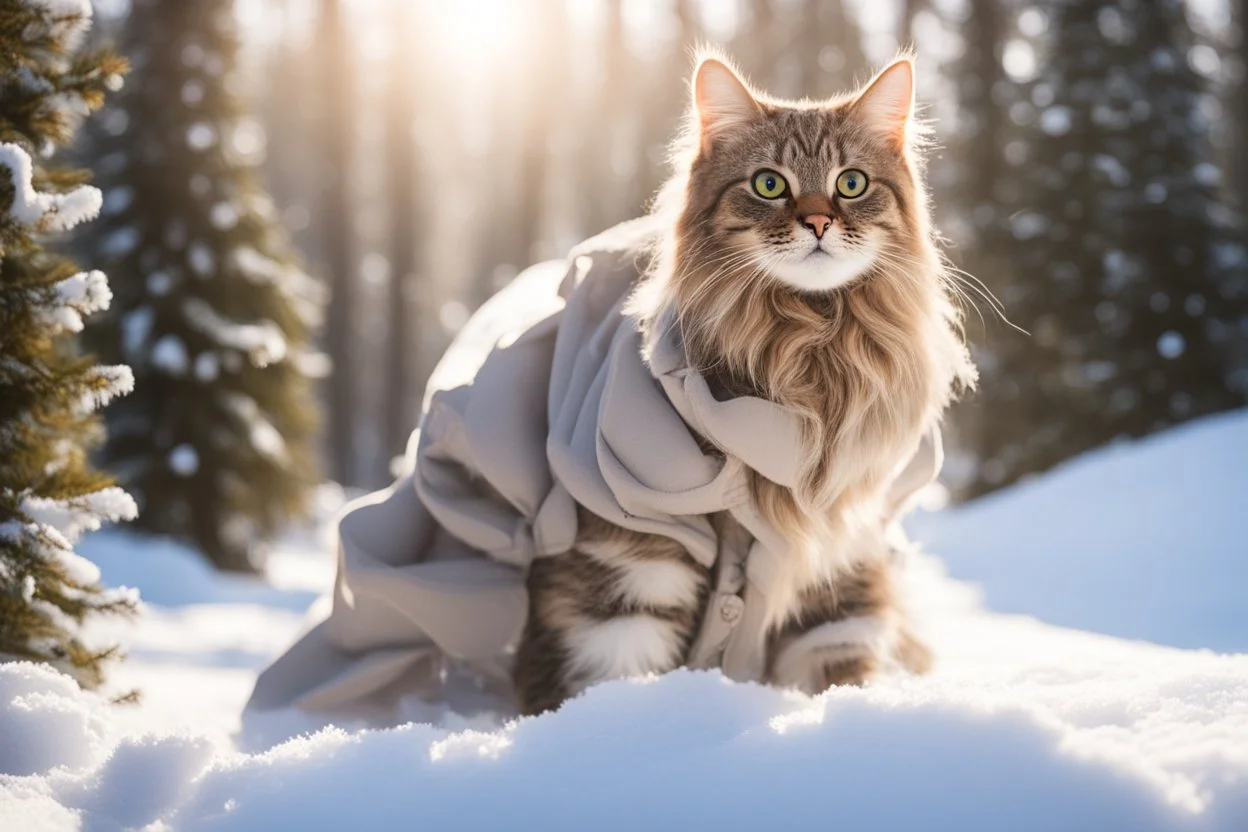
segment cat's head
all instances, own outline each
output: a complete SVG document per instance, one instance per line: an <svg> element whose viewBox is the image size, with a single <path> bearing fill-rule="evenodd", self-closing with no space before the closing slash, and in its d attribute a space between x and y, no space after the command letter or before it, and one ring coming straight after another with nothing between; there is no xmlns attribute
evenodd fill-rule
<svg viewBox="0 0 1248 832"><path fill-rule="evenodd" d="M702 263L779 282L801 293L826 293L868 276L874 268L913 261L921 252L927 236L925 197L916 178L918 160L911 150L917 129L913 121L914 69L908 57L895 61L857 93L823 102L783 102L755 93L722 58L709 56L698 63L693 82L693 104L680 230L683 254Z"/></svg>
<svg viewBox="0 0 1248 832"><path fill-rule="evenodd" d="M867 528L878 528L879 508L889 482L958 388L974 381L947 270L934 241L921 174L921 126L914 122L914 66L908 57L893 62L856 93L824 101L781 102L752 90L723 58L701 59L694 76L690 120L676 147L674 175L659 196L653 213L666 222L649 273L630 304L653 342L669 333L678 333L691 366L709 375L717 393L762 395L800 415L806 449L798 482L792 489L751 474L756 509L804 551L819 552L805 544L839 537L812 532L833 515L860 517Z"/></svg>

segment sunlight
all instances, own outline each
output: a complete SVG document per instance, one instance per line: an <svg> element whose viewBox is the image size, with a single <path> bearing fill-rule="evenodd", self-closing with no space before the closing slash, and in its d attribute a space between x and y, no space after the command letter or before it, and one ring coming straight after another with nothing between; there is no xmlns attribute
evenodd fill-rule
<svg viewBox="0 0 1248 832"><path fill-rule="evenodd" d="M497 70L506 54L521 37L528 35L526 15L521 14L524 5L504 0L482 0L474 3L443 3L431 11L429 22L439 34L438 45L457 58L461 64L479 69Z"/></svg>

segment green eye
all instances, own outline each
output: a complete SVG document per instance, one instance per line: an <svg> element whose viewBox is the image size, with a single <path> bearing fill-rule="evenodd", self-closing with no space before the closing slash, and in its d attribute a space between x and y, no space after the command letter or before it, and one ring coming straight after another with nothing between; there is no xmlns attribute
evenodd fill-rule
<svg viewBox="0 0 1248 832"><path fill-rule="evenodd" d="M836 191L841 197L849 199L861 196L868 187L868 179L865 173L856 169L849 169L842 172L836 180Z"/></svg>
<svg viewBox="0 0 1248 832"><path fill-rule="evenodd" d="M757 194L767 199L778 199L787 192L787 183L782 175L772 170L764 169L755 174L753 181L753 187Z"/></svg>

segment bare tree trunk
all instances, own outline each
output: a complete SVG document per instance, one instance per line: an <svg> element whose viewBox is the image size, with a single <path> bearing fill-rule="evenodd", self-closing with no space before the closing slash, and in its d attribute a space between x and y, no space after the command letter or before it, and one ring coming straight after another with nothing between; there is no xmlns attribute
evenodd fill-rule
<svg viewBox="0 0 1248 832"><path fill-rule="evenodd" d="M355 401L352 368L351 332L354 306L354 278L350 200L351 138L351 44L338 0L320 0L319 51L323 59L322 92L324 96L324 157L320 166L324 176L321 206L324 253L332 296L327 316L326 346L336 368L329 385L329 470L338 482L353 482L353 409Z"/></svg>
<svg viewBox="0 0 1248 832"><path fill-rule="evenodd" d="M582 199L582 232L586 235L596 234L620 219L631 210L636 197L632 184L618 175L614 167L622 116L628 112L630 87L629 58L624 39L622 0L606 0L600 46L603 68L603 83L590 94L585 114L588 138L582 143L581 150L585 172Z"/></svg>
<svg viewBox="0 0 1248 832"><path fill-rule="evenodd" d="M390 178L391 262L388 307L389 318L385 426L385 447L388 455L401 454L414 424L414 393L416 340L413 336L412 322L422 320L416 304L417 260L417 242L423 230L415 186L418 164L413 132L418 97L418 49L401 48L397 42L392 49L391 88L388 117L388 166ZM393 32L416 33L416 3L400 2L392 5Z"/></svg>
<svg viewBox="0 0 1248 832"><path fill-rule="evenodd" d="M1237 120L1237 147L1239 151L1232 156L1233 164L1234 187L1240 202L1240 210L1248 210L1248 160L1242 150L1248 142L1248 0L1240 0L1237 10L1239 37L1238 49L1242 70L1238 86L1237 111L1234 115Z"/></svg>
<svg viewBox="0 0 1248 832"><path fill-rule="evenodd" d="M983 127L974 139L978 146L970 157L976 160L976 180L984 184L980 198L984 202L993 202L992 185L1005 177L1004 162L1000 149L1008 124L1007 108L993 105L994 87L1006 78L999 51L1006 38L1006 24L1000 0L970 0L970 12L974 27L964 32L964 36L975 41L966 45L972 54L969 72L983 87L979 114L983 120Z"/></svg>

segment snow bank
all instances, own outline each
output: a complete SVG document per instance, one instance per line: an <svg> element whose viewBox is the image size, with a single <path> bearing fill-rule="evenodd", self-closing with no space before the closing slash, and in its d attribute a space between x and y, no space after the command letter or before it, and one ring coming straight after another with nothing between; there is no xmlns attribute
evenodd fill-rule
<svg viewBox="0 0 1248 832"><path fill-rule="evenodd" d="M189 549L115 532L94 535L79 549L99 565L106 581L138 585L149 606L128 640L132 658L116 670L117 689L142 688L143 706L111 706L45 668L0 664L0 828L27 830L158 828L189 830L457 828L801 828L1013 830L1248 830L1248 654L1228 655L1113 637L1146 623L1155 642L1235 647L1246 612L1223 600L1243 585L1245 522L1233 498L1246 494L1244 473L1233 468L1248 440L1248 413L1206 420L1145 442L1106 450L979 504L916 519L914 528L931 550L949 553L952 573L982 583L991 605L1002 607L1001 588L1014 589L1015 607L1057 621L1073 615L1102 634L984 609L981 590L951 578L941 560L915 554L902 588L938 658L934 673L924 679L886 678L866 689L839 689L811 698L693 672L599 685L554 714L502 724L450 716L380 732L331 727L270 746L310 724L298 714L263 715L231 739L256 670L300 630L303 609L331 578L329 548L317 530L289 537L271 559L273 586L214 573ZM327 514L342 501L326 492Z"/></svg>
<svg viewBox="0 0 1248 832"><path fill-rule="evenodd" d="M1031 614L1053 623L1176 646L1248 652L1248 509L1248 410L1197 421L1142 441L1116 445L1081 457L1045 475L951 511L911 516L907 524L913 536L945 561L953 577L980 584L990 609Z"/></svg>
<svg viewBox="0 0 1248 832"><path fill-rule="evenodd" d="M0 722L0 773L18 775L42 773L58 767L79 770L98 764L105 758L110 721L106 712L95 697L83 694L74 680L45 666L26 663L0 665Z"/></svg>
<svg viewBox="0 0 1248 832"><path fill-rule="evenodd" d="M1243 829L1248 820L1248 660L1222 667L1206 655L1193 700L1175 702L1179 675L1159 665L1139 689L1118 697L1099 696L1053 708L1018 700L1009 692L934 680L902 682L867 690L836 690L816 698L728 682L714 673L678 672L658 680L618 682L598 686L553 715L522 720L491 731L451 731L423 725L351 734L334 727L255 755L236 754L189 735L121 739L106 758L43 759L0 751L0 772L33 771L29 776L0 776L0 815L20 828L135 827L161 821L177 829L524 828L767 828L834 824L868 828L1057 829ZM39 681L58 689L67 703L60 711L27 712L11 705L3 716L6 737L52 732L64 746L96 742L92 721L107 722L107 706L26 665L0 666L0 701L20 702ZM1219 754L1212 751L1208 719L1221 729ZM49 823L50 811L68 811L61 826ZM1222 689L1221 704L1198 692ZM1227 700L1235 702L1238 716L1228 720Z"/></svg>

